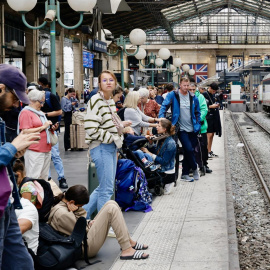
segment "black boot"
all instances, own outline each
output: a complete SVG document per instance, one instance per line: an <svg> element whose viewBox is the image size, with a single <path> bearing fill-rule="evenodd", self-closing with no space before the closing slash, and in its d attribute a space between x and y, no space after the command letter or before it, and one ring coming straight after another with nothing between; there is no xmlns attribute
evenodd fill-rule
<svg viewBox="0 0 270 270"><path fill-rule="evenodd" d="M63 189L67 189L68 187L68 185L65 178L61 178L59 181L59 187Z"/></svg>
<svg viewBox="0 0 270 270"><path fill-rule="evenodd" d="M207 165L206 168L205 172L208 173L212 173L212 171Z"/></svg>

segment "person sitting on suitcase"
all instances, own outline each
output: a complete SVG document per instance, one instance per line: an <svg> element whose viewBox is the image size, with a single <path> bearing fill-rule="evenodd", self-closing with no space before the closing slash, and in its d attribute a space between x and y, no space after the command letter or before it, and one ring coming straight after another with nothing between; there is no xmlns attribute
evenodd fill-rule
<svg viewBox="0 0 270 270"><path fill-rule="evenodd" d="M105 242L110 227L111 225L116 235L116 238L121 248L121 254L120 259L125 260L130 260L134 259L138 260L147 258L150 256L141 250L145 250L149 247L139 243L131 239L121 210L115 201L109 200L101 209L94 220L88 222L87 231L87 245L88 243L87 251L88 257L94 257ZM86 211L81 207L89 202L89 194L87 189L81 185L76 185L69 188L64 195L62 192L58 197L59 203L53 207L50 213L48 223L56 230L66 235L70 235L72 232L76 222L79 217L86 217Z"/></svg>
<svg viewBox="0 0 270 270"><path fill-rule="evenodd" d="M157 126L157 130L159 137L160 135L160 140L157 140L157 144L153 144L153 148L149 147L150 151L147 148L143 147L139 150L138 150L133 153L139 157L145 165L148 165L148 162L153 162L157 165L161 165L160 171L162 175L165 190L164 194L170 194L170 193L175 181L175 165L176 143L172 137L175 133L175 128L169 120L164 118L160 118Z"/></svg>

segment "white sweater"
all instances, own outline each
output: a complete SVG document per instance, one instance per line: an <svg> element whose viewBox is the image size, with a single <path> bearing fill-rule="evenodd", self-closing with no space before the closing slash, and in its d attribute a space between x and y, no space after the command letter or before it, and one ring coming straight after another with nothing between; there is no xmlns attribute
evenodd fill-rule
<svg viewBox="0 0 270 270"><path fill-rule="evenodd" d="M108 106L102 98L98 92L97 94L93 95L89 101L87 105L87 111L86 115L84 119L84 123L86 134L85 143L89 144L90 150L96 147L102 143L109 144L113 142L116 144L117 148L121 148L123 140L123 136L119 136L117 129L112 120L111 113ZM108 102L110 106L112 111L116 113L116 108L114 100L110 99Z"/></svg>

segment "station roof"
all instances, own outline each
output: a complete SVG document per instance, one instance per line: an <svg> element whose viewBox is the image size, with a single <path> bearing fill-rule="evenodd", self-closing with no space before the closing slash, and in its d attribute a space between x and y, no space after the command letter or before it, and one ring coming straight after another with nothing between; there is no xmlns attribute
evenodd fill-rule
<svg viewBox="0 0 270 270"><path fill-rule="evenodd" d="M148 44L177 43L207 43L230 44L261 44L270 42L269 34L270 26L270 0L122 0L121 6L121 10L114 14L102 14L102 21L103 27L110 30L116 38L120 35L126 36L135 28L140 28L146 31L148 36L147 40ZM79 15L70 8L66 0L58 0L61 4L61 20L67 25L73 25L77 23L79 19ZM38 0L36 7L31 13L37 14L41 19L44 18L44 4L45 0ZM93 17L91 14L85 14L83 24L86 25L91 25Z"/></svg>

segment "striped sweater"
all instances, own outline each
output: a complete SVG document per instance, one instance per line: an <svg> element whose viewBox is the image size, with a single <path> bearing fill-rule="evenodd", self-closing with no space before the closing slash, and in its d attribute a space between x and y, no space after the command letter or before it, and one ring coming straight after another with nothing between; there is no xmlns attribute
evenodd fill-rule
<svg viewBox="0 0 270 270"><path fill-rule="evenodd" d="M97 94L93 95L89 101L87 107L87 111L86 115L84 119L84 123L86 134L85 142L90 145L90 150L96 147L102 143L109 144L113 142L116 144L117 148L121 148L123 140L123 136L118 135L117 129L112 120L111 113L108 106L102 98L98 92ZM116 108L114 100L112 99L108 100L112 111L116 113Z"/></svg>

